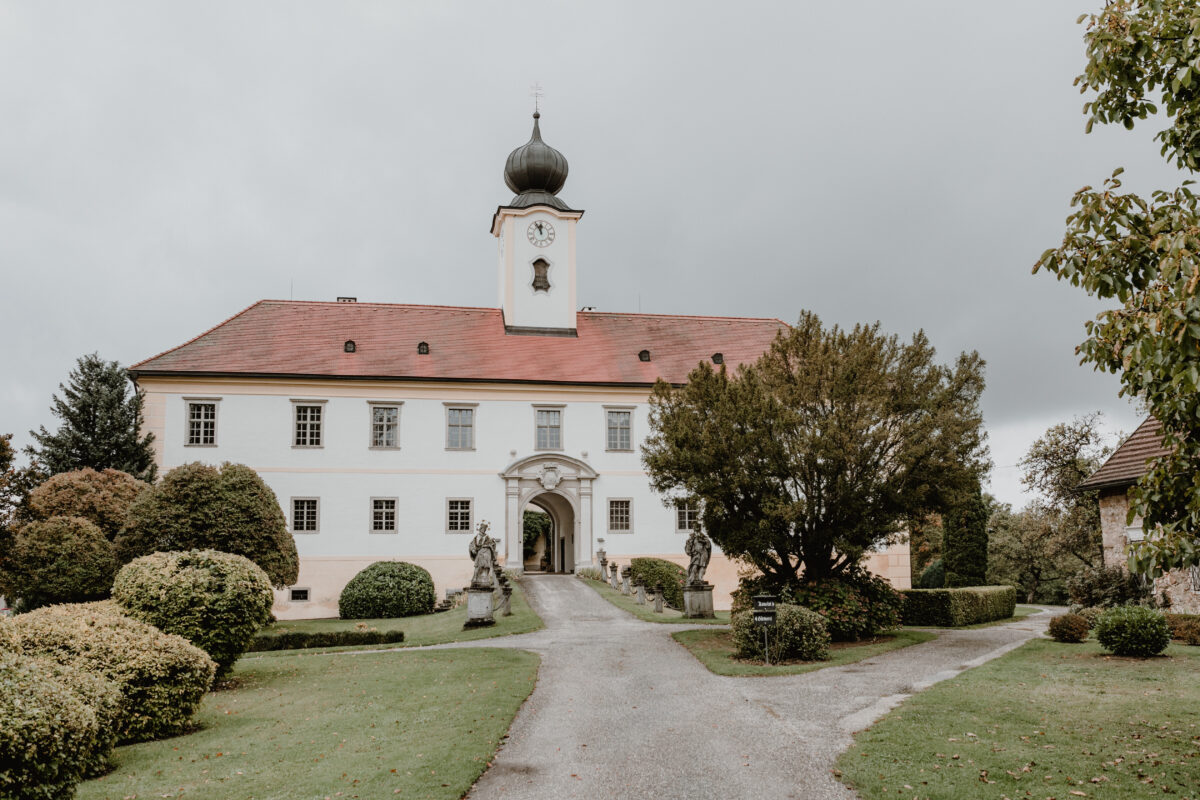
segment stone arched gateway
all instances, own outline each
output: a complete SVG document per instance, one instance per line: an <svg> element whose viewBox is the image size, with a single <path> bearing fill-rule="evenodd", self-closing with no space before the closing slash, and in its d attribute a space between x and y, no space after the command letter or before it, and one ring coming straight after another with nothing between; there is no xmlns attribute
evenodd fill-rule
<svg viewBox="0 0 1200 800"><path fill-rule="evenodd" d="M505 481L506 501L505 507L504 548L506 569L521 571L523 567L522 553L523 511L530 502L539 499L537 505L549 511L555 519L558 539L570 545L562 551L556 551L555 570L570 572L577 566L591 565L594 557L594 544L592 532L592 485L598 474L589 465L578 459L558 454L540 454L516 460L500 474Z"/></svg>

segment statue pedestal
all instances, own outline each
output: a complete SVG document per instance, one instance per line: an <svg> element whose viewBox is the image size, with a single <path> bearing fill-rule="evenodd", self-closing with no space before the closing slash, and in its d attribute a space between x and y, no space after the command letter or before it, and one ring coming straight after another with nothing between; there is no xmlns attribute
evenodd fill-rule
<svg viewBox="0 0 1200 800"><path fill-rule="evenodd" d="M655 588L654 599L654 609L655 613L662 614L663 612L663 605L664 597L663 599L664 588L662 584L657 584Z"/></svg>
<svg viewBox="0 0 1200 800"><path fill-rule="evenodd" d="M493 626L495 622L493 614L493 589L489 587L480 587L472 585L467 590L467 620L464 625L464 629Z"/></svg>
<svg viewBox="0 0 1200 800"><path fill-rule="evenodd" d="M638 605L646 605L647 598L644 585L638 584L636 587L636 601Z"/></svg>
<svg viewBox="0 0 1200 800"><path fill-rule="evenodd" d="M714 586L708 583L688 584L683 587L684 607L684 617L689 618L715 618L712 595Z"/></svg>

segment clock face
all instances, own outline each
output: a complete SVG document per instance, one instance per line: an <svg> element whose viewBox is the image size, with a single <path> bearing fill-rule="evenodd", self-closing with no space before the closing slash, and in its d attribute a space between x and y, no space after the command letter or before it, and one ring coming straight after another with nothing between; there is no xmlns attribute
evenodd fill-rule
<svg viewBox="0 0 1200 800"><path fill-rule="evenodd" d="M531 223L527 231L527 236L529 241L536 246L541 247L545 247L551 244L554 240L555 236L555 232L552 226L547 222L538 220Z"/></svg>

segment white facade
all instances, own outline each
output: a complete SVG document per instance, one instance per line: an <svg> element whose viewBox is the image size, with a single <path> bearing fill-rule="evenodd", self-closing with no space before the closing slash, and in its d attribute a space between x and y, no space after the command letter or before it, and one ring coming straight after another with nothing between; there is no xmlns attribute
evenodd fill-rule
<svg viewBox="0 0 1200 800"><path fill-rule="evenodd" d="M408 560L430 569L440 594L468 583L472 566L466 551L473 527L485 519L502 542L500 554L508 569L521 569L521 512L532 503L551 513L562 548L551 565L556 572L597 564L598 538L612 557L657 554L681 556L686 532L677 531L676 509L651 491L640 460L640 444L649 430L645 389L327 380L302 382L247 379L159 378L145 376L138 381L146 396L146 426L155 434L164 471L191 461L244 463L257 471L277 495L301 556L301 576L295 586L310 590L307 601L292 604L290 592L281 592L276 613L285 617L336 615L337 596L347 579L374 560ZM187 445L191 404L216 405L215 444ZM398 440L395 448L372 447L372 408L398 408ZM457 450L447 445L448 414L451 409L472 409L474 448ZM297 405L321 407L321 446L296 446ZM536 423L538 410L552 409L560 414L561 448L537 448ZM630 414L630 450L608 450L608 411ZM395 498L395 532L372 532L373 500ZM317 499L317 531L295 530L293 499ZM466 531L448 532L448 502L470 500L471 521ZM609 529L609 504L628 501L629 530Z"/></svg>

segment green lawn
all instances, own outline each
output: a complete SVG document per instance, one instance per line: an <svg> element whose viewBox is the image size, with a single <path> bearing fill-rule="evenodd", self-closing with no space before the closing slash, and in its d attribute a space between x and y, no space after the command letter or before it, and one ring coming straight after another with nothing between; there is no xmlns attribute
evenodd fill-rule
<svg viewBox="0 0 1200 800"><path fill-rule="evenodd" d="M668 607L664 604L663 614L654 613L654 604L648 600L646 605L638 605L633 597L623 595L607 584L588 579L581 579L584 584L590 587L615 606L645 621L663 623L710 624L727 625L729 621L729 611L715 611L716 619L686 619L682 612Z"/></svg>
<svg viewBox="0 0 1200 800"><path fill-rule="evenodd" d="M483 648L438 651L316 655L292 652L285 658L242 660L233 671L239 688L209 693L195 719L202 728L184 737L117 748L113 773L79 786L78 800L178 797L213 799L298 800L309 798L461 798L488 765L522 702L534 688L539 660L535 654L514 650Z"/></svg>
<svg viewBox="0 0 1200 800"><path fill-rule="evenodd" d="M466 605L446 612L405 618L362 620L321 619L311 620L280 621L266 629L266 633L279 633L287 631L299 631L312 632L334 630L353 630L360 621L382 631L401 630L406 634L403 643L325 648L315 648L303 652L335 652L351 650L384 649L466 641L530 632L541 628L545 625L531 608L519 587L515 586L511 598L512 616L496 616L496 626L463 630L466 614ZM293 654L298 651L267 651L247 654L242 660Z"/></svg>
<svg viewBox="0 0 1200 800"><path fill-rule="evenodd" d="M686 648L714 674L742 677L753 677L800 674L827 667L843 665L937 638L934 632L905 629L867 641L852 643L836 643L831 647L830 660L819 662L796 662L770 666L757 662L745 661L735 658L732 634L729 630L693 630L674 633L672 637Z"/></svg>
<svg viewBox="0 0 1200 800"><path fill-rule="evenodd" d="M1200 647L1170 646L1165 657L1141 660L1105 656L1095 642L1071 645L1036 639L1009 654L911 697L872 728L857 735L855 745L837 761L841 776L867 800L895 797L948 800L983 798L1102 798L1110 800L1164 796L1197 798L1200 771Z"/></svg>

